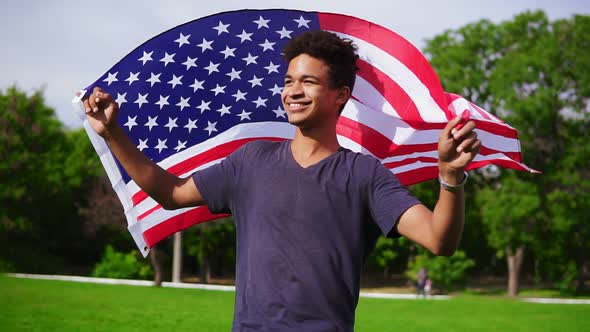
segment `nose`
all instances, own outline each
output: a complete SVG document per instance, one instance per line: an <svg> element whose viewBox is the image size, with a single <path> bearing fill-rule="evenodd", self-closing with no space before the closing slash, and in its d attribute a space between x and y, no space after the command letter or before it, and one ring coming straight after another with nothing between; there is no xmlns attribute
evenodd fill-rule
<svg viewBox="0 0 590 332"><path fill-rule="evenodd" d="M302 85L299 81L294 81L289 84L284 86L284 94L292 98L294 97L303 96L303 92Z"/></svg>

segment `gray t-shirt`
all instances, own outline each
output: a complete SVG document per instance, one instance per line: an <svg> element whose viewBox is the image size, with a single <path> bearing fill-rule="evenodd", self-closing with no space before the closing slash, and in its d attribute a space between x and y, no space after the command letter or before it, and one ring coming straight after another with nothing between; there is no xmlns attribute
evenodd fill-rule
<svg viewBox="0 0 590 332"><path fill-rule="evenodd" d="M363 263L372 250L379 234L392 235L394 227L402 213L412 206L419 203L377 159L342 148L332 155L309 167L303 169L293 158L289 142L255 141L240 148L220 163L193 174L194 181L211 211L217 213L232 213L236 222L237 244L236 288L233 331L353 331L355 310L358 301L360 273Z"/></svg>

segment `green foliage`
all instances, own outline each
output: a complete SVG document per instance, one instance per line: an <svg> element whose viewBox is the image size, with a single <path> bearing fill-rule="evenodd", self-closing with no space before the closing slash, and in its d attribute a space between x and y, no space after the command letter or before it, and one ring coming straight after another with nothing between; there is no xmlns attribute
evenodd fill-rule
<svg viewBox="0 0 590 332"><path fill-rule="evenodd" d="M414 261L410 262L405 274L409 279L416 281L419 272L421 268L425 268L428 272L428 276L432 281L434 287L448 291L464 286L468 270L475 265L474 261L466 256L463 251L457 251L452 257L434 256L432 254L425 252L416 256Z"/></svg>
<svg viewBox="0 0 590 332"><path fill-rule="evenodd" d="M399 254L395 248L395 240L391 238L387 238L382 236L378 238L378 239L374 250L369 258L368 264L375 266L384 271L387 272L392 263Z"/></svg>
<svg viewBox="0 0 590 332"><path fill-rule="evenodd" d="M186 239L183 242L187 248L187 253L192 256L196 257L200 265L206 259L208 260L212 271L216 274L233 273L236 258L235 253L236 248L235 245L235 225L232 218L224 218L219 220L206 222L182 232Z"/></svg>
<svg viewBox="0 0 590 332"><path fill-rule="evenodd" d="M3 260L0 259L0 273L7 273L16 272L16 270L14 266L11 262Z"/></svg>
<svg viewBox="0 0 590 332"><path fill-rule="evenodd" d="M136 250L132 251L127 254L115 251L112 246L108 245L105 249L104 255L101 261L97 263L91 275L94 277L113 278L124 279L151 279L153 276L151 266L139 258Z"/></svg>

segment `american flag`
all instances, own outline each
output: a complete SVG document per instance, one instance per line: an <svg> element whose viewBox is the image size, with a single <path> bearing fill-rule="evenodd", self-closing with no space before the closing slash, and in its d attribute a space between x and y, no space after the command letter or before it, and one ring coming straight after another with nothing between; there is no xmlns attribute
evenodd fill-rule
<svg viewBox="0 0 590 332"><path fill-rule="evenodd" d="M280 101L280 95L287 64L282 58L281 51L286 42L304 31L316 29L327 30L354 41L359 49L359 70L352 98L341 115L337 128L339 144L352 150L375 156L399 178L403 184L409 185L437 177L437 142L440 131L453 116L465 113L478 124L477 132L484 145L469 170L492 163L500 166L531 171L521 160L520 147L515 130L493 115L461 97L444 91L436 74L420 51L399 35L371 22L345 15L291 10L242 10L222 13L198 19L162 33L136 48L74 99L87 132L123 205L131 233L139 249L146 255L150 247L176 232L198 223L218 218L205 207L192 208L170 211L164 209L140 189L113 157L105 143L89 126L79 102L85 93L98 85L115 97L120 106L118 121L141 151L171 173L184 177L218 162L245 143L256 139L285 140L293 137L295 128L288 123Z"/></svg>

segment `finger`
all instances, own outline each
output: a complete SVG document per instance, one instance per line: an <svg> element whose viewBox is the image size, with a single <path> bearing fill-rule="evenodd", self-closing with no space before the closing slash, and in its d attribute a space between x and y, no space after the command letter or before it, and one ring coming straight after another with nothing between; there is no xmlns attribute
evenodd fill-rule
<svg viewBox="0 0 590 332"><path fill-rule="evenodd" d="M454 139L459 141L463 139L464 137L468 137L468 136L475 131L473 131L476 127L476 126L475 122L470 120L464 124L463 124L461 129L457 129L456 127L451 130L451 133Z"/></svg>
<svg viewBox="0 0 590 332"><path fill-rule="evenodd" d="M449 121L443 130L441 134L441 137L448 138L452 136L452 131L462 120L463 119L459 116L458 116L450 120Z"/></svg>
<svg viewBox="0 0 590 332"><path fill-rule="evenodd" d="M98 107L96 103L95 97L95 93L94 92L90 94L87 99L89 106L92 112L96 112L98 111Z"/></svg>
<svg viewBox="0 0 590 332"><path fill-rule="evenodd" d="M87 114L91 112L92 110L90 104L89 106L88 98L84 98L86 99L83 99L83 103L85 111Z"/></svg>
<svg viewBox="0 0 590 332"><path fill-rule="evenodd" d="M105 107L108 105L112 102L112 98L111 95L105 92L101 91L100 91L96 93L95 102L100 106Z"/></svg>
<svg viewBox="0 0 590 332"><path fill-rule="evenodd" d="M470 152L473 147L475 142L478 141L477 134L473 131L469 136L462 140L461 143L457 146L456 151L459 152L465 151L466 152Z"/></svg>
<svg viewBox="0 0 590 332"><path fill-rule="evenodd" d="M463 126L470 118L470 113L468 109L466 109L462 112L461 117L462 121L457 125L456 124L455 129L460 130Z"/></svg>

